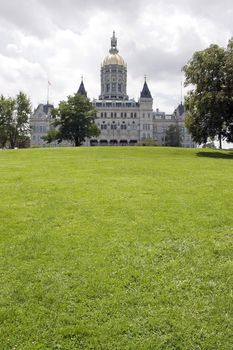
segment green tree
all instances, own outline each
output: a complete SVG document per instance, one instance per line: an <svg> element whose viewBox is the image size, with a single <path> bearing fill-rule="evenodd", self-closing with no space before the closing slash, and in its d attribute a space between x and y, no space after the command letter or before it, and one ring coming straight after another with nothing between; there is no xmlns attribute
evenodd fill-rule
<svg viewBox="0 0 233 350"><path fill-rule="evenodd" d="M14 100L10 98L5 98L2 94L0 97L0 147L4 148L7 144L9 137L8 132L10 123L14 108Z"/></svg>
<svg viewBox="0 0 233 350"><path fill-rule="evenodd" d="M185 74L185 86L191 85L192 89L188 93L185 99L185 107L187 115L186 120L186 125L194 141L198 143L206 143L209 139L214 140L217 135L221 147L223 138L228 141L232 140L233 107L232 92L233 66L233 41L230 40L226 49L222 48L217 45L210 45L210 47L202 51L195 52L192 58L183 69Z"/></svg>
<svg viewBox="0 0 233 350"><path fill-rule="evenodd" d="M52 125L54 126L56 130L50 130L44 138L47 142L51 142L55 140L61 142L64 140L71 142L76 146L80 146L84 142L86 138L93 136L98 136L100 133L100 131L95 124L95 120L96 112L92 104L87 97L77 94L72 95L74 96L68 96L67 101L60 101L58 108L55 108L52 112L53 121Z"/></svg>
<svg viewBox="0 0 233 350"><path fill-rule="evenodd" d="M48 143L50 143L57 140L59 137L59 133L58 131L54 129L50 129L47 133L47 134L42 136L41 139L42 139Z"/></svg>
<svg viewBox="0 0 233 350"><path fill-rule="evenodd" d="M225 108L226 108L225 127L226 132L224 134L224 138L225 138L227 142L233 142L233 39L231 39L228 43L227 49L225 51L225 67L224 71L225 75L225 81L224 92L226 101Z"/></svg>
<svg viewBox="0 0 233 350"><path fill-rule="evenodd" d="M179 125L178 124L172 125L174 124L170 124L166 131L165 140L165 144L166 146L175 147L181 147L182 137L181 129Z"/></svg>
<svg viewBox="0 0 233 350"><path fill-rule="evenodd" d="M31 106L29 98L22 92L18 92L20 93L14 98L7 98L3 96L0 97L0 130L1 146L4 147L8 142L11 148L15 148L18 142L20 142L29 136L30 127L29 124L29 120L31 112Z"/></svg>

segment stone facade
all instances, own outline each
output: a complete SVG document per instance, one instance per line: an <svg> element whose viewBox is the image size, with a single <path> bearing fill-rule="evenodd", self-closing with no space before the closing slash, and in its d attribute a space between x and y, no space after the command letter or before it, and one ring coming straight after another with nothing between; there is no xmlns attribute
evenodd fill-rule
<svg viewBox="0 0 233 350"><path fill-rule="evenodd" d="M181 129L183 147L196 147L185 127L184 119L185 115L182 103L177 107L173 114L167 114L158 110L153 111L153 100L145 78L145 81L138 101L129 98L127 94L127 67L117 48L117 39L114 32L111 41L111 47L101 66L101 92L99 98L92 102L97 111L96 124L101 131L100 136L86 140L85 146L110 145L134 145L138 142L147 139L157 140L159 145L165 145L166 130L171 125L179 125ZM31 145L45 146L46 144L40 137L49 130L51 118L50 114L53 106L48 104L44 105L40 104L34 112L31 119L32 133ZM88 96L82 80L77 93L86 96ZM68 145L62 143L61 146ZM57 144L52 145L57 147Z"/></svg>
<svg viewBox="0 0 233 350"><path fill-rule="evenodd" d="M117 47L117 40L114 32L111 41L111 47L101 66L101 93L99 99L92 101L97 111L96 123L101 131L99 138L92 138L88 144L93 145L134 145L139 141L147 139L157 140L159 145L164 145L166 132L167 128L172 124L178 124L181 129L183 147L195 147L195 143L192 140L185 126L184 119L185 115L182 103L177 107L173 114L169 115L158 110L153 111L153 99L147 84L146 78L138 101L128 98L127 91L127 71L126 64L123 59L119 54Z"/></svg>

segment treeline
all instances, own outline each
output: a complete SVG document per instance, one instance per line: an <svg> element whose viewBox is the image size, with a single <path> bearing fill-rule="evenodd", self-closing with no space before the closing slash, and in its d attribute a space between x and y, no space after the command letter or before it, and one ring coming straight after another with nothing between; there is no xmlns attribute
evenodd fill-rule
<svg viewBox="0 0 233 350"><path fill-rule="evenodd" d="M0 97L0 148L10 148L14 149L16 147L28 147L30 144L30 123L31 105L30 100L24 92L19 92L14 98L10 97L4 97L2 94Z"/></svg>

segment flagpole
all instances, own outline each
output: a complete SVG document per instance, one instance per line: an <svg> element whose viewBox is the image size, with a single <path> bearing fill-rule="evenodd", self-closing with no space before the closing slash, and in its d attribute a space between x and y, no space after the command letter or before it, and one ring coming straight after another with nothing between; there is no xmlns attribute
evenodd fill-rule
<svg viewBox="0 0 233 350"><path fill-rule="evenodd" d="M183 104L183 82L181 79L181 104Z"/></svg>
<svg viewBox="0 0 233 350"><path fill-rule="evenodd" d="M47 106L49 103L49 93L50 83L48 80L47 85Z"/></svg>

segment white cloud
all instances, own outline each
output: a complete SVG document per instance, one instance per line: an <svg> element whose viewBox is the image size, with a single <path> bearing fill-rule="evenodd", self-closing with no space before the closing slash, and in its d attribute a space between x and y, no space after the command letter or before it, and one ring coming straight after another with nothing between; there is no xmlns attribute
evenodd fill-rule
<svg viewBox="0 0 233 350"><path fill-rule="evenodd" d="M144 74L148 75L148 83L154 98L154 106L171 113L180 100L180 84L182 67L196 50L200 50L213 43L225 46L232 33L232 7L231 0L216 1L184 0L153 1L149 0L141 1L105 0L23 0L18 3L0 0L0 33L1 37L0 48L0 93L13 95L22 90L29 94L34 105L46 100L47 79L51 80L51 101L55 103L76 91L82 74L90 98L98 97L100 90L100 65L104 57L108 53L112 29L116 30L120 52L128 65L128 93L130 97L138 97L143 84Z"/></svg>

